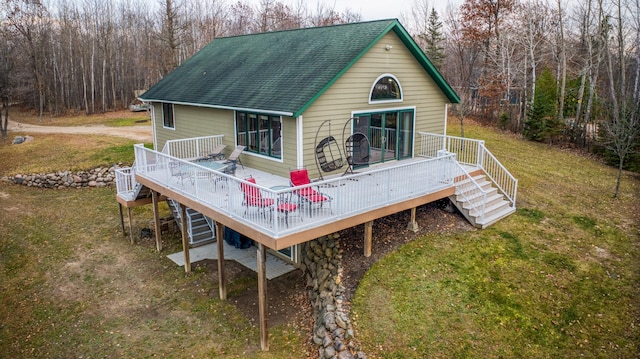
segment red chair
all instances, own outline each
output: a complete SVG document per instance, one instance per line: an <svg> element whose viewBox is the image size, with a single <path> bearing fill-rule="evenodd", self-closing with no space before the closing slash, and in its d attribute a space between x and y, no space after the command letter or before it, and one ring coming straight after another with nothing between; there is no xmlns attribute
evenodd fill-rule
<svg viewBox="0 0 640 359"><path fill-rule="evenodd" d="M259 188L243 183L241 183L241 187L244 194L244 198L243 203L246 207L245 216L249 207L255 207L262 210L268 209L272 210L275 202L273 198L263 198ZM279 197L275 210L285 215L285 223L288 228L288 218L290 213L295 211L298 209L298 205L286 200L282 197ZM255 185L256 181L251 177L244 180Z"/></svg>
<svg viewBox="0 0 640 359"><path fill-rule="evenodd" d="M246 208L245 209L245 217L250 207L255 207L262 211L266 219L265 209L274 207L275 200L271 198L263 198L259 188L245 183L240 183L241 189L244 195L243 204ZM256 184L255 178L246 178L245 181L250 182L248 183Z"/></svg>
<svg viewBox="0 0 640 359"><path fill-rule="evenodd" d="M309 213L312 217L312 210L311 206L315 204L321 208L325 202L329 202L333 199L331 197L316 190L311 187L304 187L293 191L293 193L297 195L301 202L304 202L309 208ZM293 187L303 186L311 184L307 169L305 168L290 171L290 180Z"/></svg>

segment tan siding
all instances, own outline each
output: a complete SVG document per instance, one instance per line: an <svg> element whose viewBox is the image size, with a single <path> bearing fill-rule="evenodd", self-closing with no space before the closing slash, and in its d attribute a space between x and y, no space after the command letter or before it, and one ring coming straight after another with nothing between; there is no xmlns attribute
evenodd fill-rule
<svg viewBox="0 0 640 359"><path fill-rule="evenodd" d="M331 120L331 133L341 144L343 127L353 111L364 111L369 112L381 109L415 107L415 132L422 131L444 133L444 113L445 105L448 101L436 84L395 34L390 32L382 39L323 94L304 114L304 163L316 178L318 175L315 163L314 144L317 129L324 120ZM395 103L369 104L368 101L371 88L377 77L386 73L391 74L399 80L403 93L403 102ZM325 126L319 139L329 135L329 127ZM384 50L386 45L392 45L391 51Z"/></svg>

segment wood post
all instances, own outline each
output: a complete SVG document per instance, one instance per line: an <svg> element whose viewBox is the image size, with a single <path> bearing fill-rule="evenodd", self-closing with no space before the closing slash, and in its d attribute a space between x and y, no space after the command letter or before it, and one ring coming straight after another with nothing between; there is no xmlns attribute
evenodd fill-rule
<svg viewBox="0 0 640 359"><path fill-rule="evenodd" d="M158 204L158 192L151 190L153 209L154 219L155 233L155 237L157 250L159 253L162 249L161 233L159 213Z"/></svg>
<svg viewBox="0 0 640 359"><path fill-rule="evenodd" d="M191 272L191 268L189 248L189 242L187 229L186 208L183 204L180 204L181 216L181 224L182 232L181 230L182 238L184 255L185 267L185 272L187 273Z"/></svg>
<svg viewBox="0 0 640 359"><path fill-rule="evenodd" d="M227 296L226 291L226 282L224 268L224 225L217 222L215 222L216 237L218 254L218 269L219 291L219 295L221 300L226 300Z"/></svg>
<svg viewBox="0 0 640 359"><path fill-rule="evenodd" d="M120 219L121 228L123 233L123 236L126 236L126 233L124 223L124 218L123 213L122 204L118 202Z"/></svg>
<svg viewBox="0 0 640 359"><path fill-rule="evenodd" d="M370 257L372 253L372 233L373 221L369 221L364 223L364 256L366 257Z"/></svg>
<svg viewBox="0 0 640 359"><path fill-rule="evenodd" d="M411 219L409 223L407 225L407 230L413 231L414 233L418 231L419 229L419 227L416 221L416 212L417 208L415 207L413 208L411 208Z"/></svg>
<svg viewBox="0 0 640 359"><path fill-rule="evenodd" d="M129 231L131 244L134 244L135 242L133 230L132 217L132 212L131 208L127 207L128 221Z"/></svg>
<svg viewBox="0 0 640 359"><path fill-rule="evenodd" d="M268 308L266 269L266 249L263 244L259 243L257 253L258 281L259 310L260 322L260 338L261 350L265 351L269 351L268 336L268 328L267 324Z"/></svg>

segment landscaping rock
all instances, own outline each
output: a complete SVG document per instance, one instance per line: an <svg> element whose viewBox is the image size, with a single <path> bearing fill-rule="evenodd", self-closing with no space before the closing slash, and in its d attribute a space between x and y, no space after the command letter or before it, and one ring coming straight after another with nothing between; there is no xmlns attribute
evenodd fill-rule
<svg viewBox="0 0 640 359"><path fill-rule="evenodd" d="M318 347L319 358L354 359L361 354L366 358L364 353L355 354L356 348L352 345L353 331L348 314L343 307L345 289L342 285L342 251L337 240L338 236L334 234L308 242L302 248L304 266L302 268L306 275L310 298L314 310L315 328L312 342Z"/></svg>
<svg viewBox="0 0 640 359"><path fill-rule="evenodd" d="M68 170L49 173L18 174L11 176L3 177L3 180L12 183L31 187L48 188L66 188L105 187L115 185L115 170L121 168L121 163L107 168L101 167L86 171L79 171L74 173Z"/></svg>

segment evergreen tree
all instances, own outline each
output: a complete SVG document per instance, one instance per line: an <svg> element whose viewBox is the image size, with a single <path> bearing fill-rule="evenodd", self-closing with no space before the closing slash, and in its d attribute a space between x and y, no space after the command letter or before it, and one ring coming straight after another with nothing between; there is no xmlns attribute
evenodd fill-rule
<svg viewBox="0 0 640 359"><path fill-rule="evenodd" d="M440 69L444 61L445 55L444 50L444 44L445 38L442 30L443 24L440 19L436 10L433 7L429 15L426 32L419 36L425 42L425 47L424 52L434 65L436 68Z"/></svg>
<svg viewBox="0 0 640 359"><path fill-rule="evenodd" d="M545 68L536 81L536 91L533 103L529 108L528 116L524 124L524 136L530 140L544 142L551 141L561 133L563 124L555 115L557 106L556 99L556 94L555 77L550 69Z"/></svg>

